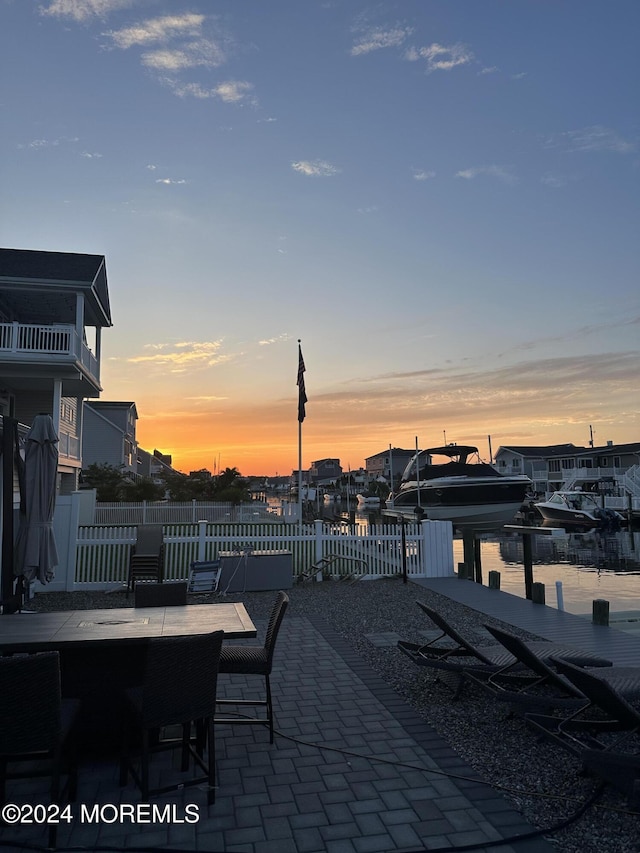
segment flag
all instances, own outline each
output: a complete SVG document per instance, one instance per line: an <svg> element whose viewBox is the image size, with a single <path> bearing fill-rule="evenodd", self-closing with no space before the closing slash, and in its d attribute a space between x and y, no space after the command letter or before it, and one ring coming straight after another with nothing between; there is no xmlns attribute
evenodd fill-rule
<svg viewBox="0 0 640 853"><path fill-rule="evenodd" d="M304 378L305 367L300 344L299 345L299 359L297 379L297 383L299 390L298 413L298 420L301 424L305 417L305 405L307 401Z"/></svg>

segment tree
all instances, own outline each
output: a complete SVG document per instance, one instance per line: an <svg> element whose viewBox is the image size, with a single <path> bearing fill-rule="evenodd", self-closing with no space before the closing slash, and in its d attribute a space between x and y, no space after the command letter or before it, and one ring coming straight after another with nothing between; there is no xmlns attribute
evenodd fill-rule
<svg viewBox="0 0 640 853"><path fill-rule="evenodd" d="M96 489L96 499L101 502L116 502L121 500L124 477L122 471L117 467L104 463L92 463L87 469L83 469L81 477L83 486Z"/></svg>
<svg viewBox="0 0 640 853"><path fill-rule="evenodd" d="M124 480L121 488L122 500L134 502L143 501L158 501L164 499L165 495L165 487L157 484L150 478L144 477L134 481Z"/></svg>

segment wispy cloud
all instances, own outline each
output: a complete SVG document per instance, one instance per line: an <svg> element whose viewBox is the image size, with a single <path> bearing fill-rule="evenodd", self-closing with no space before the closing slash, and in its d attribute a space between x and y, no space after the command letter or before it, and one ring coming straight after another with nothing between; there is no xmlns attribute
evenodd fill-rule
<svg viewBox="0 0 640 853"><path fill-rule="evenodd" d="M156 183L167 185L182 185L188 182L184 179L177 179L164 178L160 179L156 179Z"/></svg>
<svg viewBox="0 0 640 853"><path fill-rule="evenodd" d="M104 19L113 12L134 6L137 0L52 0L47 4L40 6L39 10L42 15L53 16L63 18L70 18L79 22L85 21L91 18L97 18Z"/></svg>
<svg viewBox="0 0 640 853"><path fill-rule="evenodd" d="M295 171L308 176L321 176L325 177L332 176L340 172L340 169L325 161L319 160L313 161L296 161L291 163L291 168Z"/></svg>
<svg viewBox="0 0 640 853"><path fill-rule="evenodd" d="M291 335L284 333L277 336L267 339L263 339L258 341L258 345L262 347L284 342L291 340Z"/></svg>
<svg viewBox="0 0 640 853"><path fill-rule="evenodd" d="M218 99L226 103L257 105L257 100L253 94L253 84L245 81L226 81L211 88L206 88L197 83L188 83L184 84L173 78L163 78L161 82L168 86L180 98L193 97L199 99Z"/></svg>
<svg viewBox="0 0 640 853"><path fill-rule="evenodd" d="M151 350L150 354L134 356L127 359L129 364L153 366L175 372L191 371L199 369L203 369L231 361L234 356L220 352L224 341L219 340L200 342L186 341L173 344L147 344L144 349Z"/></svg>
<svg viewBox="0 0 640 853"><path fill-rule="evenodd" d="M495 178L510 185L515 185L518 181L512 166L488 165L486 166L474 167L458 171L456 177L468 180L472 180L480 176L487 176Z"/></svg>
<svg viewBox="0 0 640 853"><path fill-rule="evenodd" d="M388 28L378 27L371 27L360 33L350 51L352 56L361 56L382 49L397 47L401 46L412 33L413 29L409 27L397 27Z"/></svg>
<svg viewBox="0 0 640 853"><path fill-rule="evenodd" d="M32 140L27 143L20 143L16 146L20 149L40 150L52 147L56 147L67 144L73 144L80 141L78 137L60 137L51 139L41 138Z"/></svg>
<svg viewBox="0 0 640 853"><path fill-rule="evenodd" d="M408 49L405 54L405 59L412 61L426 60L428 73L436 71L448 71L456 67L469 64L474 60L474 54L466 45L459 43L447 46L434 43L428 46L417 48L413 47Z"/></svg>
<svg viewBox="0 0 640 853"><path fill-rule="evenodd" d="M143 66L152 69L163 71L177 71L199 67L212 68L219 67L224 61L224 55L216 43L207 39L200 39L178 49L163 48L143 53L141 59Z"/></svg>
<svg viewBox="0 0 640 853"><path fill-rule="evenodd" d="M79 155L83 157L83 158L90 159L100 159L104 156L101 153L97 152L92 152L84 151Z"/></svg>
<svg viewBox="0 0 640 853"><path fill-rule="evenodd" d="M426 181L432 179L436 176L436 171L428 171L420 169L413 169L413 179L417 181Z"/></svg>
<svg viewBox="0 0 640 853"><path fill-rule="evenodd" d="M120 29L108 33L116 46L122 49L127 49L135 45L141 46L157 42L165 42L177 36L186 37L200 37L205 16L200 14L185 14L183 15L172 15L148 20L133 26Z"/></svg>
<svg viewBox="0 0 640 853"><path fill-rule="evenodd" d="M562 147L571 152L605 152L627 154L635 152L638 147L637 143L624 139L615 131L600 125L594 125L580 129L572 130L557 134L547 139L545 143L545 147Z"/></svg>

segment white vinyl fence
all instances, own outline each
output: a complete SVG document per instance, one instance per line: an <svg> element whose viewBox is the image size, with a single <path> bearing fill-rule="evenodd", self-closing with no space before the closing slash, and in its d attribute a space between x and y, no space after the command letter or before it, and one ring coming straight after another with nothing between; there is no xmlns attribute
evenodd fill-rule
<svg viewBox="0 0 640 853"><path fill-rule="evenodd" d="M96 525L114 525L161 524L165 525L189 523L194 524L202 520L212 522L235 522L268 520L273 521L278 517L277 513L271 511L266 503L258 501L247 502L236 505L230 503L194 501L182 502L162 501L120 502L95 502L94 521Z"/></svg>
<svg viewBox="0 0 640 853"><path fill-rule="evenodd" d="M169 580L187 579L191 561L214 560L220 551L242 552L287 550L293 554L294 577L316 574L311 568L324 559L327 573L333 575L353 574L371 579L402 574L405 561L408 577L432 577L453 575L452 525L448 522L425 521L405 525L404 561L400 527L391 523L371 527L318 521L303 525L278 522L240 523L212 523L201 521L195 524L164 524L165 578ZM63 587L69 590L82 590L115 588L126 583L130 549L136 539L136 525L117 526L85 525L78 527L75 543L75 573L69 572ZM58 568L55 588L60 589L63 581Z"/></svg>

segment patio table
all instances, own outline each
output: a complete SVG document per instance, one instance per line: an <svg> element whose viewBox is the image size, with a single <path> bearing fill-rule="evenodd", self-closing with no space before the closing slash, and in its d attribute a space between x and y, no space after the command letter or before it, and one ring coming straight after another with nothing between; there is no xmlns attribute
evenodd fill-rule
<svg viewBox="0 0 640 853"><path fill-rule="evenodd" d="M256 636L257 630L242 603L222 603L206 605L171 606L152 608L121 608L42 613L20 613L0 617L0 653L30 653L48 650L59 650L63 696L80 698L83 702L81 739L85 746L110 748L117 743L120 729L121 695L124 689L139 685L143 679L148 641L152 638L197 635L223 629L226 638L251 638ZM100 734L100 743L96 743L96 733Z"/></svg>

